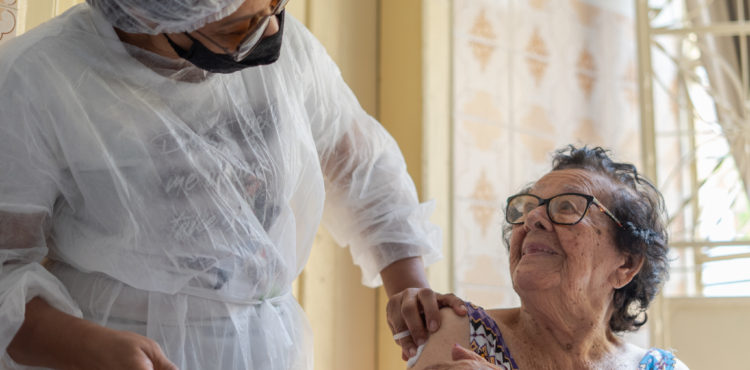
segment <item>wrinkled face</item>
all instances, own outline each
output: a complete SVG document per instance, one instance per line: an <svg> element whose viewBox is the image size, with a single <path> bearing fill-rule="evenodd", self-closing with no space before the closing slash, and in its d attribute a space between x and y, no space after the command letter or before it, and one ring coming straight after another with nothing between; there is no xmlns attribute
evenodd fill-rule
<svg viewBox="0 0 750 370"><path fill-rule="evenodd" d="M627 257L616 249L614 235L617 225L593 204L579 223L574 225L558 225L551 222L546 212L545 206L536 207L529 213L524 223L520 225L514 225L510 241L510 269L515 289L523 299L525 293L553 289L558 290L563 294L581 300L593 299L597 297L604 299L614 290L613 285L618 285L616 271L625 261ZM574 192L592 195L599 199L605 207L612 209L610 204L611 194L620 190L608 178L585 170L577 169L566 169L551 172L544 176L531 188L530 193L543 198L549 198L561 193Z"/></svg>

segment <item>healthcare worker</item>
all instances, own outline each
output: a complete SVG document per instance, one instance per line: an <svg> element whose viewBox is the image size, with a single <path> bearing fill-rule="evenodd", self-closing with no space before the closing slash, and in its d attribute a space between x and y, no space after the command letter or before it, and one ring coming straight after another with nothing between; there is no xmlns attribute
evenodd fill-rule
<svg viewBox="0 0 750 370"><path fill-rule="evenodd" d="M0 348L2 368L42 367L92 369L311 369L311 331L300 307L290 292L291 283L303 269L321 219L340 245L348 245L367 285L376 286L382 279L391 296L407 288L427 287L423 266L439 258L439 230L427 221L431 206L420 204L396 143L377 122L364 112L322 46L297 20L284 12L285 0L91 0L5 44L0 51ZM411 289L411 308L418 306L413 298L430 290Z"/></svg>

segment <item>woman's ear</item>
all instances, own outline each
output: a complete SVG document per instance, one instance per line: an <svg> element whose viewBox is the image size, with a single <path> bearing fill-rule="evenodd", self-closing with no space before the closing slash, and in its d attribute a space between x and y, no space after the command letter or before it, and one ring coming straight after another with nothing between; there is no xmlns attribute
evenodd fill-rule
<svg viewBox="0 0 750 370"><path fill-rule="evenodd" d="M618 266L613 275L613 279L612 284L614 289L619 289L627 285L641 269L645 260L644 256L635 256L631 254L625 254L623 262L620 266Z"/></svg>

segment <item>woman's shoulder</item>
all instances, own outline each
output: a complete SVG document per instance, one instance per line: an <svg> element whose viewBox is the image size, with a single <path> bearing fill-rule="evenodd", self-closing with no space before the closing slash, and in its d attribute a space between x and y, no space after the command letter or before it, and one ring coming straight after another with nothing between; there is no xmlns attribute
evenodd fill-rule
<svg viewBox="0 0 750 370"><path fill-rule="evenodd" d="M518 368L514 359L510 352L506 339L511 330L511 326L518 316L519 308L499 309L495 309L485 310L480 307L473 305L469 305L470 333L470 340L472 349L487 361L493 364L503 365L507 368L514 369Z"/></svg>
<svg viewBox="0 0 750 370"><path fill-rule="evenodd" d="M687 370L688 368L683 362L678 359L672 351L654 347L647 349L631 344L627 344L627 353L637 361L638 361L638 370L659 370L664 369L668 370L672 369L679 370Z"/></svg>
<svg viewBox="0 0 750 370"><path fill-rule="evenodd" d="M507 310L499 309L485 310L481 307L470 302L465 302L467 309L467 314L462 316L457 315L451 308L444 308L440 310L441 318L441 325L439 330L431 335L419 356L414 368L421 369L430 365L452 360L450 348L456 343L475 352L491 363L504 364L512 361L505 345L497 319L504 319L513 309Z"/></svg>

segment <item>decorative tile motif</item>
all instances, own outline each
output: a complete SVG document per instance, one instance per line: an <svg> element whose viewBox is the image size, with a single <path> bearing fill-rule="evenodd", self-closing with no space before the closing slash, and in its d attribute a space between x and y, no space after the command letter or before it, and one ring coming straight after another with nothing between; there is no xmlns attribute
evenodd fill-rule
<svg viewBox="0 0 750 370"><path fill-rule="evenodd" d="M587 98L590 98L596 79L595 74L596 68L592 54L585 47L580 53L576 66L577 70L577 75L579 86Z"/></svg>
<svg viewBox="0 0 750 370"><path fill-rule="evenodd" d="M17 23L17 0L0 0L0 42L7 40L15 36Z"/></svg>
<svg viewBox="0 0 750 370"><path fill-rule="evenodd" d="M479 62L482 71L484 71L495 48L494 46L485 44L477 41L471 41L470 44L473 53Z"/></svg>
<svg viewBox="0 0 750 370"><path fill-rule="evenodd" d="M639 126L632 124L623 128L622 132L619 136L620 138L619 143L615 144L611 142L605 142L604 144L613 149L616 157L628 162L635 164L639 169L641 165L640 160L641 156L640 149L640 145L636 145L641 141ZM635 121L636 125L639 121Z"/></svg>
<svg viewBox="0 0 750 370"><path fill-rule="evenodd" d="M508 273L507 254L501 240L502 199L549 169L550 151L570 143L600 145L612 149L618 158L637 163L640 151L634 14L603 0L525 0L463 0L454 2L454 20L453 109L455 113L453 131L455 147L453 175L455 216L452 224L455 286L458 295L489 308L517 306L519 302ZM670 102L663 90L660 119L671 119Z"/></svg>
<svg viewBox="0 0 750 370"><path fill-rule="evenodd" d="M470 33L475 36L492 40L496 40L496 36L489 21L486 17L486 12L483 8L479 13L479 14L475 21Z"/></svg>
<svg viewBox="0 0 750 370"><path fill-rule="evenodd" d="M539 133L539 135L531 135L521 134L521 141L526 149L530 152L531 158L523 158L523 160L532 160L537 163L544 163L550 150L554 148L555 142L546 138L547 136L554 137L556 129L550 122L545 108L538 105L533 105L523 117L521 121L525 129L534 132Z"/></svg>
<svg viewBox="0 0 750 370"><path fill-rule="evenodd" d="M462 108L461 113L492 122L501 123L502 121L502 113L495 105L491 93L484 91L479 91L474 94L473 98L466 103Z"/></svg>
<svg viewBox="0 0 750 370"><path fill-rule="evenodd" d="M538 164L546 162L548 154L555 148L555 144L553 141L543 137L525 134L521 134L520 140L526 150L529 152L530 156L521 159L525 161L530 161Z"/></svg>
<svg viewBox="0 0 750 370"><path fill-rule="evenodd" d="M529 0L528 2L530 6L534 9L538 10L542 10L546 8L549 2L549 0Z"/></svg>
<svg viewBox="0 0 750 370"><path fill-rule="evenodd" d="M470 267L465 270L460 278L460 281L471 284L480 284L494 286L510 285L510 280L507 273L507 264L498 263L496 256L483 254L474 257L471 262ZM498 248L502 248L502 242L498 239Z"/></svg>
<svg viewBox="0 0 750 370"><path fill-rule="evenodd" d="M580 0L571 0L571 6L575 13L579 22L583 25L589 27L593 26L597 17L600 15L601 9L593 5L588 4Z"/></svg>
<svg viewBox="0 0 750 370"><path fill-rule="evenodd" d="M481 39L486 39L486 41L480 40L469 41L474 55L479 61L482 71L484 71L495 48L490 42L495 41L496 37L491 24L486 17L484 10L481 10L475 20L470 32L471 35Z"/></svg>
<svg viewBox="0 0 750 370"><path fill-rule="evenodd" d="M527 55L525 60L528 68L534 78L536 86L539 87L548 65L549 52L546 43L540 36L538 28L535 28L527 44L526 49Z"/></svg>
<svg viewBox="0 0 750 370"><path fill-rule="evenodd" d="M532 105L522 119L523 127L536 132L554 135L555 131L555 127L550 122L546 109L539 105Z"/></svg>
<svg viewBox="0 0 750 370"><path fill-rule="evenodd" d="M465 287L461 288L458 292L460 296L468 301L485 308L510 307L516 307L520 305L520 300L512 288L512 286L504 287L499 289L496 287L474 286L468 285Z"/></svg>
<svg viewBox="0 0 750 370"><path fill-rule="evenodd" d="M467 120L462 122L462 125L466 131L470 134L477 148L483 151L490 151L492 147L492 143L498 140L501 136L502 132L502 127L495 125L491 125Z"/></svg>
<svg viewBox="0 0 750 370"><path fill-rule="evenodd" d="M583 118L575 133L575 138L580 144L584 144L592 146L606 146L605 141L598 133L597 126L593 120L589 118Z"/></svg>
<svg viewBox="0 0 750 370"><path fill-rule="evenodd" d="M474 219L481 228L482 235L486 235L487 229L492 219L495 208L493 206L497 201L497 196L492 185L488 180L485 171L483 170L475 186L475 190L471 197L477 202L471 207Z"/></svg>

